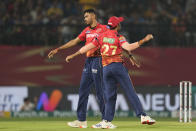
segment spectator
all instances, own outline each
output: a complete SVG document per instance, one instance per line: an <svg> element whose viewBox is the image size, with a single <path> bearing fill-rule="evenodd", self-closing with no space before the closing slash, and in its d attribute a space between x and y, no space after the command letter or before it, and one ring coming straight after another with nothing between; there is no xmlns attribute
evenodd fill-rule
<svg viewBox="0 0 196 131"><path fill-rule="evenodd" d="M21 111L31 111L35 109L35 105L31 102L30 103L30 99L27 97L28 98L24 98L24 103L22 107L21 106Z"/></svg>
<svg viewBox="0 0 196 131"><path fill-rule="evenodd" d="M132 41L139 39L144 34L149 31L158 37L154 39L156 45L167 46L171 45L176 46L186 46L188 42L195 46L196 36L196 31L194 27L196 23L196 0L123 0L53 0L9 0L3 1L0 1L0 27L1 33L0 40L0 44L8 44L21 45L25 44L34 45L52 45L65 41L80 31L82 21L80 21L81 17L82 17L80 12L84 9L89 8L95 8L98 14L100 23L106 24L109 17L113 15L126 17L127 21L124 23L126 27L123 31L127 34L129 34L129 39Z"/></svg>

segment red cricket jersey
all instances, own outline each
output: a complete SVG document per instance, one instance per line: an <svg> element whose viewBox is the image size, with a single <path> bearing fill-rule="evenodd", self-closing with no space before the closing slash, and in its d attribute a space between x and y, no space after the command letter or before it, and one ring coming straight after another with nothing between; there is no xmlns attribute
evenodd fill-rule
<svg viewBox="0 0 196 131"><path fill-rule="evenodd" d="M102 33L108 30L107 26L105 25L103 25L101 24L99 22L95 28L91 28L90 26L86 27L80 34L78 37L81 41L86 41L85 44L86 45L93 41L96 37ZM99 47L98 47L96 48L95 48L87 52L86 55L88 57L96 57L101 55L100 52Z"/></svg>
<svg viewBox="0 0 196 131"><path fill-rule="evenodd" d="M127 42L124 36L117 34L119 33L115 30L107 30L107 31L103 33L99 36L98 36L96 40L93 41L93 44L98 47L100 47L102 58L102 65L105 66L113 62L123 62L122 55L122 47L121 47L123 43Z"/></svg>

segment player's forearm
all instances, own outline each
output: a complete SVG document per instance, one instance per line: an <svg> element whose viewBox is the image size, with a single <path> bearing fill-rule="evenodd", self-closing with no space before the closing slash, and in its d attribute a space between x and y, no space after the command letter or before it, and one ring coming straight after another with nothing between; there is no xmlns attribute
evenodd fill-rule
<svg viewBox="0 0 196 131"><path fill-rule="evenodd" d="M128 44L124 44L126 45L124 46L126 50L130 52L131 51L135 50L136 49L145 43L146 41L147 40L144 39L140 40L140 41Z"/></svg>
<svg viewBox="0 0 196 131"><path fill-rule="evenodd" d="M149 35L145 35L147 36L141 40L137 42L132 43L130 44L126 42L122 44L122 47L127 50L130 51L134 50L141 46L142 45L146 42L152 39L153 39L153 35L151 34L147 34Z"/></svg>
<svg viewBox="0 0 196 131"><path fill-rule="evenodd" d="M68 57L72 57L70 58L72 59L87 52L87 49L85 45L84 47L83 47L79 50L73 54Z"/></svg>
<svg viewBox="0 0 196 131"><path fill-rule="evenodd" d="M79 51L82 55L83 54L92 49L96 47L96 46L91 43L89 43L89 44L82 47Z"/></svg>
<svg viewBox="0 0 196 131"><path fill-rule="evenodd" d="M80 51L75 52L77 53L72 54L72 56L73 58L77 56L81 55Z"/></svg>
<svg viewBox="0 0 196 131"><path fill-rule="evenodd" d="M139 46L138 42L134 42L136 43L130 43L132 44L126 43L125 42L122 46L125 50L130 51L137 49L140 45Z"/></svg>

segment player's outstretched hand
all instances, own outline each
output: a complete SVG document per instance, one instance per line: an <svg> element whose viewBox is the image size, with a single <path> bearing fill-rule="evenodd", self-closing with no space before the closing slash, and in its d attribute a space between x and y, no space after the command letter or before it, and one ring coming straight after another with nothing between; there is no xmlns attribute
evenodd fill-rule
<svg viewBox="0 0 196 131"><path fill-rule="evenodd" d="M68 64L70 60L74 58L72 57L74 56L70 55L66 57L66 61Z"/></svg>
<svg viewBox="0 0 196 131"><path fill-rule="evenodd" d="M132 56L131 58L130 56L130 59L132 66L136 66L138 68L142 67L141 66L139 62Z"/></svg>
<svg viewBox="0 0 196 131"><path fill-rule="evenodd" d="M144 39L145 43L146 42L150 40L153 39L153 35L151 34L150 34L146 35L146 37Z"/></svg>
<svg viewBox="0 0 196 131"><path fill-rule="evenodd" d="M49 52L51 53L48 54L48 58L52 58L54 54L55 55L58 51L58 49L55 49Z"/></svg>

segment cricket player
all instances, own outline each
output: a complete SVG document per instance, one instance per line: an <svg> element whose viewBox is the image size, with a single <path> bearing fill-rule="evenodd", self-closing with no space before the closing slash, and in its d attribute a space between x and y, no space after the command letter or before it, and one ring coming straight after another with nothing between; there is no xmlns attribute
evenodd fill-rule
<svg viewBox="0 0 196 131"><path fill-rule="evenodd" d="M155 123L155 120L146 115L147 114L143 111L141 103L133 87L132 82L130 78L127 70L124 66L122 62L123 62L122 55L122 49L124 49L128 51L131 51L136 49L146 42L153 38L154 37L150 34L148 35L143 39L137 42L129 44L126 40L122 35L118 34L118 30L120 30L120 23L125 19L122 17L118 17L112 16L108 21L108 26L109 24L111 30L107 30L107 31L99 35L94 41L83 47L80 50L73 54L69 56L67 56L66 61L68 62L75 57L88 51L94 48L100 47L102 57L103 73L104 92L105 94L105 113L104 120L99 123L92 126L94 128L107 128L112 129L117 127L111 123L114 117L116 100L117 94L117 83L119 83L126 93L127 96L129 100L132 105L137 116L141 118L141 123L144 124L148 124L150 125Z"/></svg>
<svg viewBox="0 0 196 131"><path fill-rule="evenodd" d="M94 84L96 89L96 93L98 100L98 102L102 116L102 119L104 119L105 104L104 99L102 85L103 85L102 78L102 66L101 62L102 62L100 55L100 51L98 47L88 51L86 54L87 59L86 59L81 78L79 92L79 98L77 110L77 118L79 119L72 122L68 122L68 125L72 127L85 128L87 128L87 125L86 116L88 99L90 91L92 84ZM49 59L50 58L60 50L65 49L72 47L76 45L82 41L85 41L85 45L86 45L90 42L96 37L100 34L106 31L107 29L106 25L103 25L97 22L96 17L95 11L93 9L89 9L84 11L84 19L85 23L90 26L88 26L74 39L66 43L58 48L51 51L48 55Z"/></svg>

